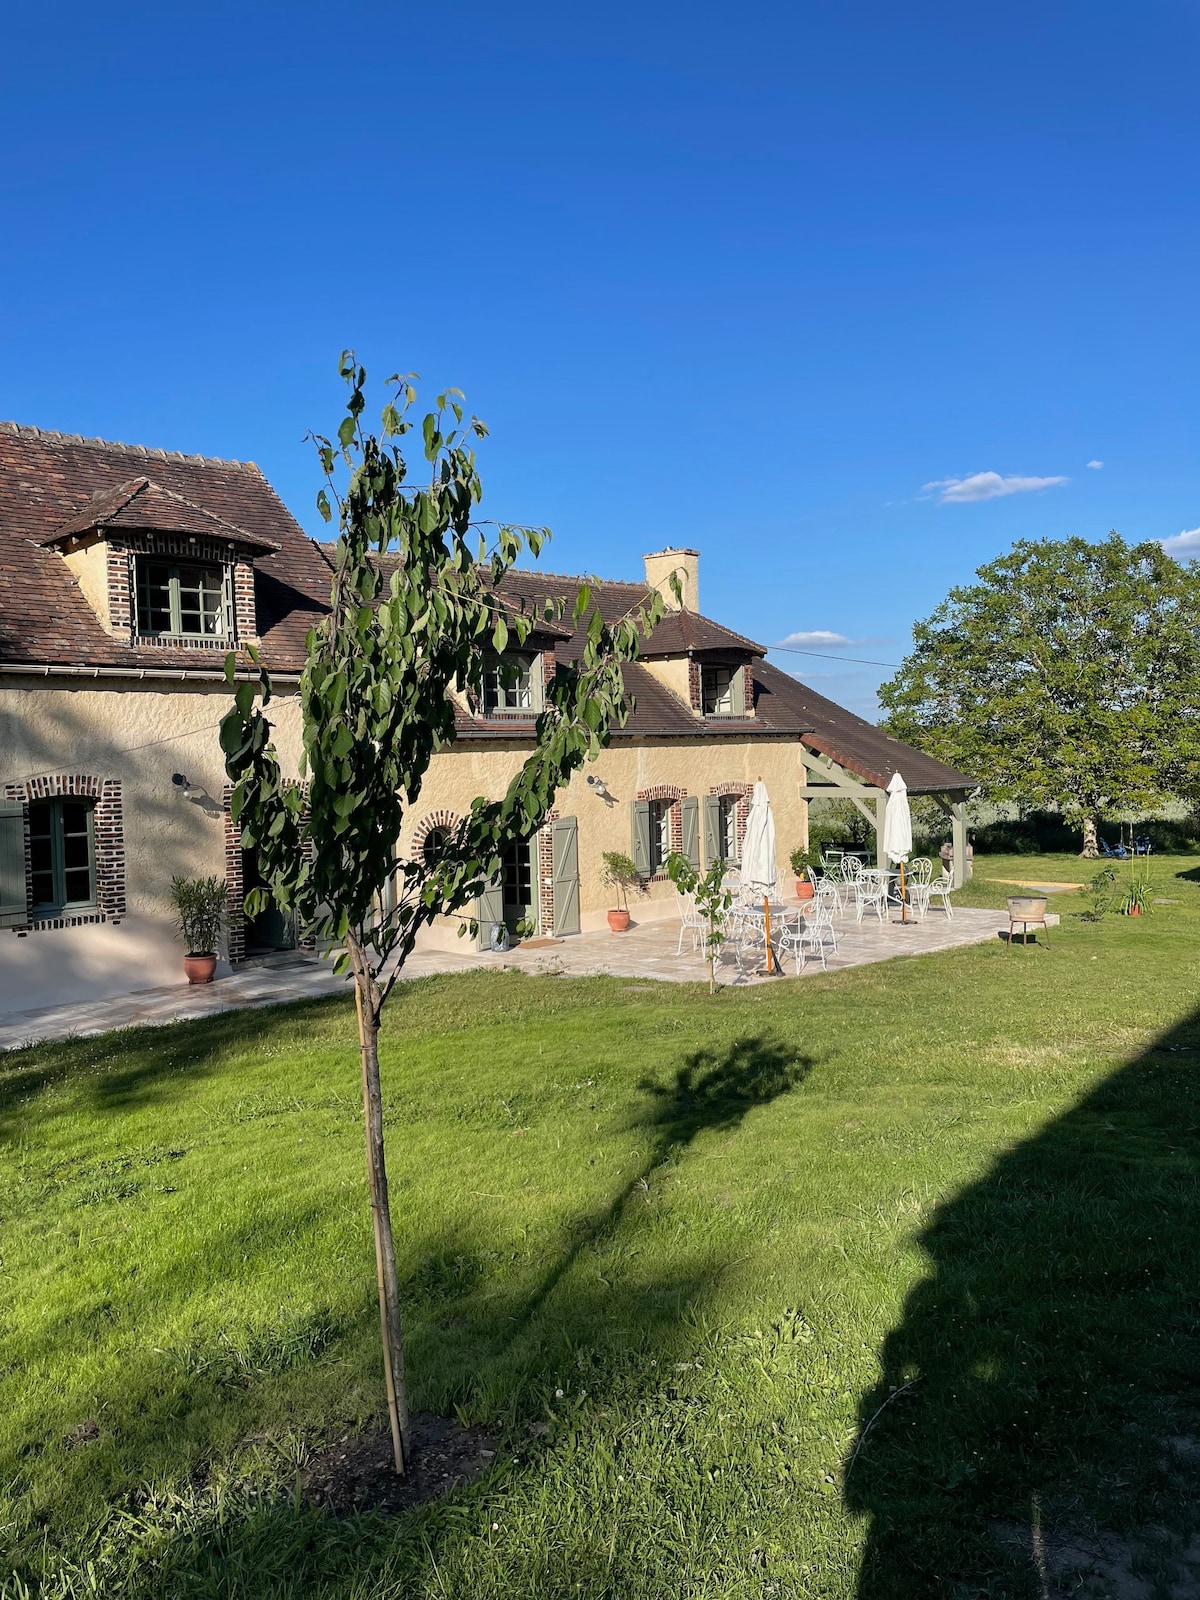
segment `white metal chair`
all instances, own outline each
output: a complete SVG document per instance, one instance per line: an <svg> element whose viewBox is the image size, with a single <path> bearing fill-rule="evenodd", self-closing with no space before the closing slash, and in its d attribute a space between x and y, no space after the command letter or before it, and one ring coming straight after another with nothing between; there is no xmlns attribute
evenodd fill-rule
<svg viewBox="0 0 1200 1600"><path fill-rule="evenodd" d="M690 934L693 954L699 944L702 949L707 937L708 930L706 921L697 908L694 895L680 893L677 898L681 924L677 953L681 955L684 938Z"/></svg>
<svg viewBox="0 0 1200 1600"><path fill-rule="evenodd" d="M934 898L939 899L949 919L953 918L953 909L950 899L950 894L953 888L953 875L943 869L941 876L933 880L929 887L926 901L927 907Z"/></svg>
<svg viewBox="0 0 1200 1600"><path fill-rule="evenodd" d="M831 915L842 915L844 908L842 887L833 877L825 876L816 881L814 899L816 904L826 906L830 909Z"/></svg>
<svg viewBox="0 0 1200 1600"><path fill-rule="evenodd" d="M883 923L887 914L890 890L889 874L877 869L869 871L864 869L854 879L856 921L861 924L865 913L869 910L874 911L879 921Z"/></svg>
<svg viewBox="0 0 1200 1600"><path fill-rule="evenodd" d="M801 912L782 918L777 938L777 946L780 955L789 954L793 957L798 975L803 973L805 965L805 915Z"/></svg>
<svg viewBox="0 0 1200 1600"><path fill-rule="evenodd" d="M923 921L929 907L930 895L932 891L932 862L927 858L914 858L908 865L905 876L908 902L917 919Z"/></svg>
<svg viewBox="0 0 1200 1600"><path fill-rule="evenodd" d="M778 943L780 953L789 952L795 959L798 974L803 973L807 956L812 955L819 959L823 970L827 970L827 951L837 952L838 941L830 907L814 900L811 909L784 920L779 932Z"/></svg>

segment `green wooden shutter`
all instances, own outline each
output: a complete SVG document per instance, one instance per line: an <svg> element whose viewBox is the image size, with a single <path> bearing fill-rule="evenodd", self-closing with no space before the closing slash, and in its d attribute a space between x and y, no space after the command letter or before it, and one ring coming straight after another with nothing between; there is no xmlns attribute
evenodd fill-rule
<svg viewBox="0 0 1200 1600"><path fill-rule="evenodd" d="M742 717L746 715L745 676L744 669L740 666L735 668L730 687L730 714L736 717Z"/></svg>
<svg viewBox="0 0 1200 1600"><path fill-rule="evenodd" d="M24 808L20 802L0 800L0 927L7 928L23 925L28 921L25 856L25 835Z"/></svg>
<svg viewBox="0 0 1200 1600"><path fill-rule="evenodd" d="M640 877L647 879L652 875L650 848L651 819L650 814L650 802L645 800L634 800L631 805L632 821L632 853L635 869Z"/></svg>
<svg viewBox="0 0 1200 1600"><path fill-rule="evenodd" d="M544 708L545 702L545 685L546 659L543 653L533 656L530 667L531 709L538 715Z"/></svg>
<svg viewBox="0 0 1200 1600"><path fill-rule="evenodd" d="M680 803L680 810L682 829L682 852L693 869L699 871L700 867L699 808L699 798L695 796L686 796Z"/></svg>
<svg viewBox="0 0 1200 1600"><path fill-rule="evenodd" d="M478 923L477 946L483 950L490 948L490 938L491 928L494 923L504 923L503 888L503 879L499 875L487 884L482 894L477 897L475 904L475 916Z"/></svg>
<svg viewBox="0 0 1200 1600"><path fill-rule="evenodd" d="M572 816L557 818L552 825L553 929L555 936L578 934L580 930L580 891L578 857L577 819Z"/></svg>
<svg viewBox="0 0 1200 1600"><path fill-rule="evenodd" d="M703 796L703 821L704 865L710 868L720 856L720 801L718 795Z"/></svg>

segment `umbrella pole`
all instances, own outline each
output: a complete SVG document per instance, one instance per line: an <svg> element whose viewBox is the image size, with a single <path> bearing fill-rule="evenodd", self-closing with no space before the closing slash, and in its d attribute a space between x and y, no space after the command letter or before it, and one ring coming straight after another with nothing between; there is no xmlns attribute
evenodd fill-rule
<svg viewBox="0 0 1200 1600"><path fill-rule="evenodd" d="M769 897L764 895L765 936L766 942L767 969L768 975L774 972L771 938L771 927Z"/></svg>
<svg viewBox="0 0 1200 1600"><path fill-rule="evenodd" d="M907 912L907 904L905 882L905 863L902 857L900 864L900 889L902 909L902 922L907 923L908 919Z"/></svg>

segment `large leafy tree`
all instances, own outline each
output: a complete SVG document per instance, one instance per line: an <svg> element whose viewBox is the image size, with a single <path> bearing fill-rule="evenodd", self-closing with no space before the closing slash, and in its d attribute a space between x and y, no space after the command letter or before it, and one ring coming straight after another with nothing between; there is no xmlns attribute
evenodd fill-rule
<svg viewBox="0 0 1200 1600"><path fill-rule="evenodd" d="M879 694L889 732L978 777L993 797L1058 808L1083 827L1085 855L1096 855L1096 824L1105 815L1152 806L1170 795L1194 795L1200 776L1200 579L1151 543L1127 544L1115 531L1105 540L1024 541L978 571L976 584L954 588L930 618L914 627L914 649Z"/></svg>
<svg viewBox="0 0 1200 1600"><path fill-rule="evenodd" d="M378 1046L381 1012L423 925L466 906L499 874L505 849L539 829L560 786L629 714L620 669L661 614L660 600L608 625L581 586L574 620L588 619L579 663L560 665L547 689L529 754L501 799L478 798L434 861L396 857L404 812L417 801L432 757L455 742L454 695L480 696L485 653L521 644L557 607L528 610L505 602L502 579L525 549L536 556L549 530L475 522L482 491L473 444L487 432L476 417L465 422L458 390L441 395L420 428L429 480L412 488L400 440L409 432L414 377L390 379L378 437L364 428L366 372L348 352L339 366L351 394L335 439L314 436L326 481L317 499L322 515L339 523L328 616L309 635L299 692L306 785L282 771L269 718L272 684L255 651L220 731L233 791L232 814L244 845L256 852L265 887L247 898L247 914L257 914L270 894L335 954L338 969L351 972L355 984L384 1363L396 1471L406 1471L409 1443L397 1272L388 1196ZM232 654L225 665L232 684L239 672Z"/></svg>

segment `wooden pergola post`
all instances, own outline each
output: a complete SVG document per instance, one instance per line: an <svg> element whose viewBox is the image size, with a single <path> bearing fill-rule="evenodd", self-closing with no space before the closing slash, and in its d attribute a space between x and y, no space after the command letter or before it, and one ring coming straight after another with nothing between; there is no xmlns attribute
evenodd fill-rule
<svg viewBox="0 0 1200 1600"><path fill-rule="evenodd" d="M843 765L800 744L800 755L808 781L801 785L799 792L801 799L849 799L875 830L877 865L886 868L882 845L887 799L886 791L849 770ZM967 857L967 812L968 790L955 788L930 795L951 820L953 861L952 866L952 882L955 889L962 887L966 881Z"/></svg>

